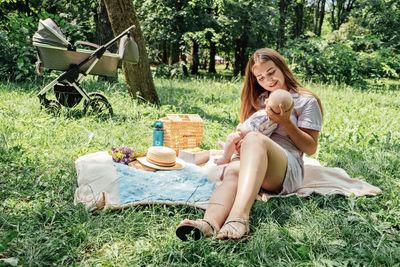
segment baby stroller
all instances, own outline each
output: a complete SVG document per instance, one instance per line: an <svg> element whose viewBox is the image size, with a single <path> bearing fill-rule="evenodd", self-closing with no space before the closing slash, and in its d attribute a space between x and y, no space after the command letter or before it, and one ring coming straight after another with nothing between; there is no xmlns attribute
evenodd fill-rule
<svg viewBox="0 0 400 267"><path fill-rule="evenodd" d="M84 113L103 114L113 115L113 111L111 106L107 99L103 94L95 92L88 93L81 87L80 83L84 77L89 74L113 77L117 76L117 68L121 66L121 60L131 63L138 63L139 59L139 53L137 45L129 32L135 28L135 26L131 26L105 45L101 46L87 42L78 41L73 45L66 39L59 28L52 19L39 20L39 26L38 30L33 37L33 45L37 48L38 52L37 72L40 74L40 68L43 67L53 70L65 71L42 89L38 94L41 106L46 110L54 114L58 114L62 105L69 108L76 106L84 97ZM110 53L107 49L121 38L118 54ZM46 99L46 93L53 87L57 101ZM78 44L96 48L96 50L90 50L77 48Z"/></svg>

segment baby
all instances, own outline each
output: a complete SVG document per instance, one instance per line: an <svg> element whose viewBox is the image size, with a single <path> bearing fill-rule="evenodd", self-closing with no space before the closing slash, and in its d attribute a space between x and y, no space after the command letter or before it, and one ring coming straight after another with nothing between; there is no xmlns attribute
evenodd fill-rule
<svg viewBox="0 0 400 267"><path fill-rule="evenodd" d="M225 143L219 141L219 145L223 147L224 155L220 158L214 160L215 164L219 165L229 163L234 152L236 148L236 144L242 139L251 131L256 131L261 133L269 137L276 128L277 127L277 123L269 119L265 109L256 112L244 122L238 124L236 131L228 135ZM281 104L284 111L288 111L293 103L293 99L291 95L288 91L282 89L278 89L270 94L268 101L268 105L272 110L274 112L279 114L280 110L279 105Z"/></svg>

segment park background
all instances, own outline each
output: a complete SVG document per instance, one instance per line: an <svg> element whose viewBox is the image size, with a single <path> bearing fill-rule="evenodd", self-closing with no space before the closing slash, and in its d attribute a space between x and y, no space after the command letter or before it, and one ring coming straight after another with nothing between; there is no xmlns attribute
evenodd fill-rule
<svg viewBox="0 0 400 267"><path fill-rule="evenodd" d="M398 1L380 0L317 0L313 1L291 0L224 1L186 0L167 1L151 0L133 1L127 16L135 16L140 23L140 29L147 51L152 87L156 97L151 98L125 82L126 72L120 71L117 79L89 76L82 84L86 90L104 93L113 107L115 115L111 118L85 116L80 105L73 109L63 109L58 117L42 111L36 93L59 73L47 70L40 76L35 73L36 52L31 39L38 26L39 19L52 18L70 41L86 40L102 45L114 37L104 1L77 0L73 1L34 1L2 0L0 6L0 266L95 265L146 266L150 265L195 266L281 266L285 265L350 266L391 266L400 264L400 159L400 117L398 113L400 105L400 5ZM352 176L366 181L382 189L382 194L375 197L312 196L305 198L293 197L255 203L251 215L253 237L246 243L202 241L184 243L175 237L174 228L184 217L197 218L202 216L203 210L181 206L148 205L115 211L86 211L83 206L73 206L73 195L77 186L74 159L87 153L106 150L113 146L129 145L142 154L151 144L153 122L169 113L198 113L205 122L202 149L217 148L216 141L225 137L237 125L243 72L250 54L260 47L274 47L282 54L303 85L316 93L322 100L325 114L319 149L315 157L325 166L343 168Z"/></svg>

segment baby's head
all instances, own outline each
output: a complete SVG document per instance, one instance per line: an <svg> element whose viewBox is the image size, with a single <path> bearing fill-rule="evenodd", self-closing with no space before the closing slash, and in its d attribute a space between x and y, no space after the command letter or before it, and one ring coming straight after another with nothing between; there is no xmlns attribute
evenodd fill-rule
<svg viewBox="0 0 400 267"><path fill-rule="evenodd" d="M293 99L291 95L288 91L282 89L278 89L278 90L273 91L270 95L268 99L268 106L276 113L280 113L280 110L279 105L282 104L283 108L284 112L285 111L289 110L293 102Z"/></svg>

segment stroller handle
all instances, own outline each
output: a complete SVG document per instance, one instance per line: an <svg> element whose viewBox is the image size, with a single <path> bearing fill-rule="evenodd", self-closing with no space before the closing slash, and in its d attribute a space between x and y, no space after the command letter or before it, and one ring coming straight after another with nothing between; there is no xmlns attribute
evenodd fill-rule
<svg viewBox="0 0 400 267"><path fill-rule="evenodd" d="M128 32L132 30L137 27L134 25L132 25L112 40L110 41L106 44L98 48L88 57L84 60L78 64L74 66L69 70L63 73L59 78L60 79L68 79L68 77L73 77L78 73L81 66L82 66L92 59L92 58L97 57L98 61L103 55L106 50L113 44L124 36L130 33ZM87 71L86 75L90 72L91 68L95 65L97 61L95 61Z"/></svg>
<svg viewBox="0 0 400 267"><path fill-rule="evenodd" d="M133 25L131 26L125 30L120 34L112 40L108 42L108 43L103 46L106 47L107 47L107 48L113 44L124 36L128 34L129 34L130 31L136 28L136 27L137 26Z"/></svg>

